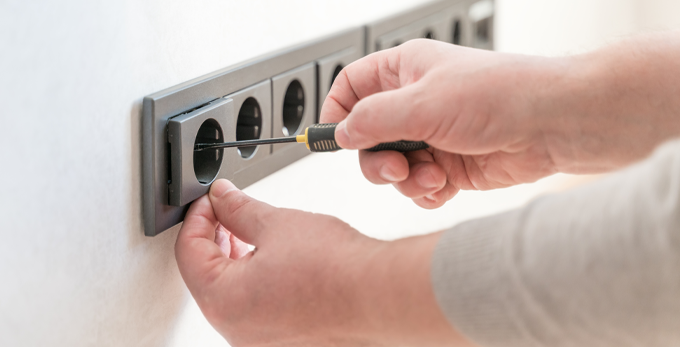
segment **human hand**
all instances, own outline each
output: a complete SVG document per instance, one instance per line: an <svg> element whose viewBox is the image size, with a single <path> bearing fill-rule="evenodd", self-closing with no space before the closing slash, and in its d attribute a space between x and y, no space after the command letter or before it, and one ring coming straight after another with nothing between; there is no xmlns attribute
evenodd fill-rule
<svg viewBox="0 0 680 347"><path fill-rule="evenodd" d="M538 126L532 119L537 70L548 64L541 58L501 54L465 48L430 40L412 40L398 47L376 53L347 66L336 79L321 111L321 123L340 122L336 134L337 143L343 148L354 149L368 148L378 143L401 140L426 141L432 148L403 155L396 152L360 152L360 160L363 173L369 181L378 184L392 183L402 193L424 208L440 207L461 189L485 190L534 181L557 171Z"/></svg>
<svg viewBox="0 0 680 347"><path fill-rule="evenodd" d="M186 284L208 321L235 347L268 345L287 346L449 345L464 346L465 342L449 325L436 304L430 281L430 258L437 239L437 234L392 242L379 241L366 237L338 219L329 216L276 208L248 197L226 180L218 180L213 184L209 195L195 201L187 214L175 247L177 263ZM256 246L255 250L244 255L242 244L239 239ZM219 233L232 232L231 242Z"/></svg>
<svg viewBox="0 0 680 347"><path fill-rule="evenodd" d="M392 183L402 193L424 208L439 208L460 190L485 190L532 182L557 172L574 173L598 173L613 170L645 157L660 143L680 134L680 123L676 115L680 105L674 91L680 88L673 74L662 69L676 66L675 52L669 49L664 59L656 57L659 68L641 52L619 52L644 45L630 44L583 56L548 58L506 54L471 49L429 40L413 40L397 47L376 53L350 64L338 76L322 108L320 122L325 123L340 123L336 130L336 140L341 147L349 149L365 149L382 142L402 140L426 141L431 149L408 153L361 151L359 155L363 173L369 181L378 184ZM659 56L660 49L651 53Z"/></svg>

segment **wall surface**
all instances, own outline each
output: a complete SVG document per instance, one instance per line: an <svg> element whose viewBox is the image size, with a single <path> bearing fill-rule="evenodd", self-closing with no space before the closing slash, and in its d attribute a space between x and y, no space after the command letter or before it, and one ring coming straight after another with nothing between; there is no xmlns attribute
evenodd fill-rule
<svg viewBox="0 0 680 347"><path fill-rule="evenodd" d="M498 50L518 53L548 55L563 55L584 52L598 47L612 40L635 31L638 19L637 5L645 0L498 0Z"/></svg>
<svg viewBox="0 0 680 347"><path fill-rule="evenodd" d="M651 31L675 29L680 28L680 1L674 0L639 0L636 9L639 13L638 25L641 30L646 31Z"/></svg>
<svg viewBox="0 0 680 347"><path fill-rule="evenodd" d="M0 346L226 346L226 342L211 329L189 295L176 268L173 247L178 227L155 238L142 236L140 201L140 122L142 97L198 76L274 50L373 20L421 2L417 0L301 0L95 1L91 0L37 1L7 0L0 2L0 149L0 284ZM248 193L271 204L336 215L371 236L387 239L438 230L463 220L519 206L538 194L566 187L573 179L559 175L534 184L486 193L465 192L439 211L423 211L388 187L369 185L360 174L354 151L308 157L246 189ZM658 0L644 12L639 9L644 0L498 0L498 48L503 51L554 55L581 51L607 42L611 36L624 35L658 22L676 24L665 7L679 7L673 0Z"/></svg>

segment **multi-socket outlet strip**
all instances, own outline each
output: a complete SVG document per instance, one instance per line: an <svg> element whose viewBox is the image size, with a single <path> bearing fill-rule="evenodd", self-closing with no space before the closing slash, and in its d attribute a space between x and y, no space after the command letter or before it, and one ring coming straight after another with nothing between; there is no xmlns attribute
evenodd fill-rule
<svg viewBox="0 0 680 347"><path fill-rule="evenodd" d="M396 46L411 39L428 38L483 49L493 49L494 0L438 0L391 17L294 47L209 74L145 97L143 105L142 144L143 212L144 228L146 236L154 236L176 225L182 221L190 203L208 191L211 183L218 178L230 179L237 187L243 188L309 154L307 147L293 144L194 152L194 143L219 142L295 135L318 120L320 108L335 78L344 66L372 52Z"/></svg>

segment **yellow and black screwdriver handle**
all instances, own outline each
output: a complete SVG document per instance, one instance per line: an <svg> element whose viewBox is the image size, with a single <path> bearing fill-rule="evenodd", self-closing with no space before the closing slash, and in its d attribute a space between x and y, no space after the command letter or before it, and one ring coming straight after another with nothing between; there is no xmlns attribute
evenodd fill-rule
<svg viewBox="0 0 680 347"><path fill-rule="evenodd" d="M328 152L341 150L335 140L335 131L338 123L325 123L323 124L315 124L307 128L304 135L298 135L295 140L300 143L305 143L308 149L313 152ZM420 150L430 148L427 143L420 141L395 141L397 142L382 143L366 150L373 152L392 150L391 151L407 152Z"/></svg>

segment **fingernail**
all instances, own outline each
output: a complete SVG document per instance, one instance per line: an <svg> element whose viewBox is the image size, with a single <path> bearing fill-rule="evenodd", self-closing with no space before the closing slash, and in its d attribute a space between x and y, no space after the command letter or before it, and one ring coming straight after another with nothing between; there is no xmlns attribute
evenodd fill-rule
<svg viewBox="0 0 680 347"><path fill-rule="evenodd" d="M342 121L337 125L335 133L335 137L336 141L341 147L351 149L351 141L348 133L346 127L346 121Z"/></svg>
<svg viewBox="0 0 680 347"><path fill-rule="evenodd" d="M433 201L437 201L436 200L433 194L425 196L425 198Z"/></svg>
<svg viewBox="0 0 680 347"><path fill-rule="evenodd" d="M386 165L383 165L380 170L379 173L380 177L384 180L392 183L400 181L396 175L393 170Z"/></svg>
<svg viewBox="0 0 680 347"><path fill-rule="evenodd" d="M212 197L219 198L232 191L239 190L231 182L225 179L219 179L213 183L210 190L210 194Z"/></svg>
<svg viewBox="0 0 680 347"><path fill-rule="evenodd" d="M434 188L436 188L438 185L434 177L429 170L421 170L416 177L416 180L421 187L429 189Z"/></svg>

